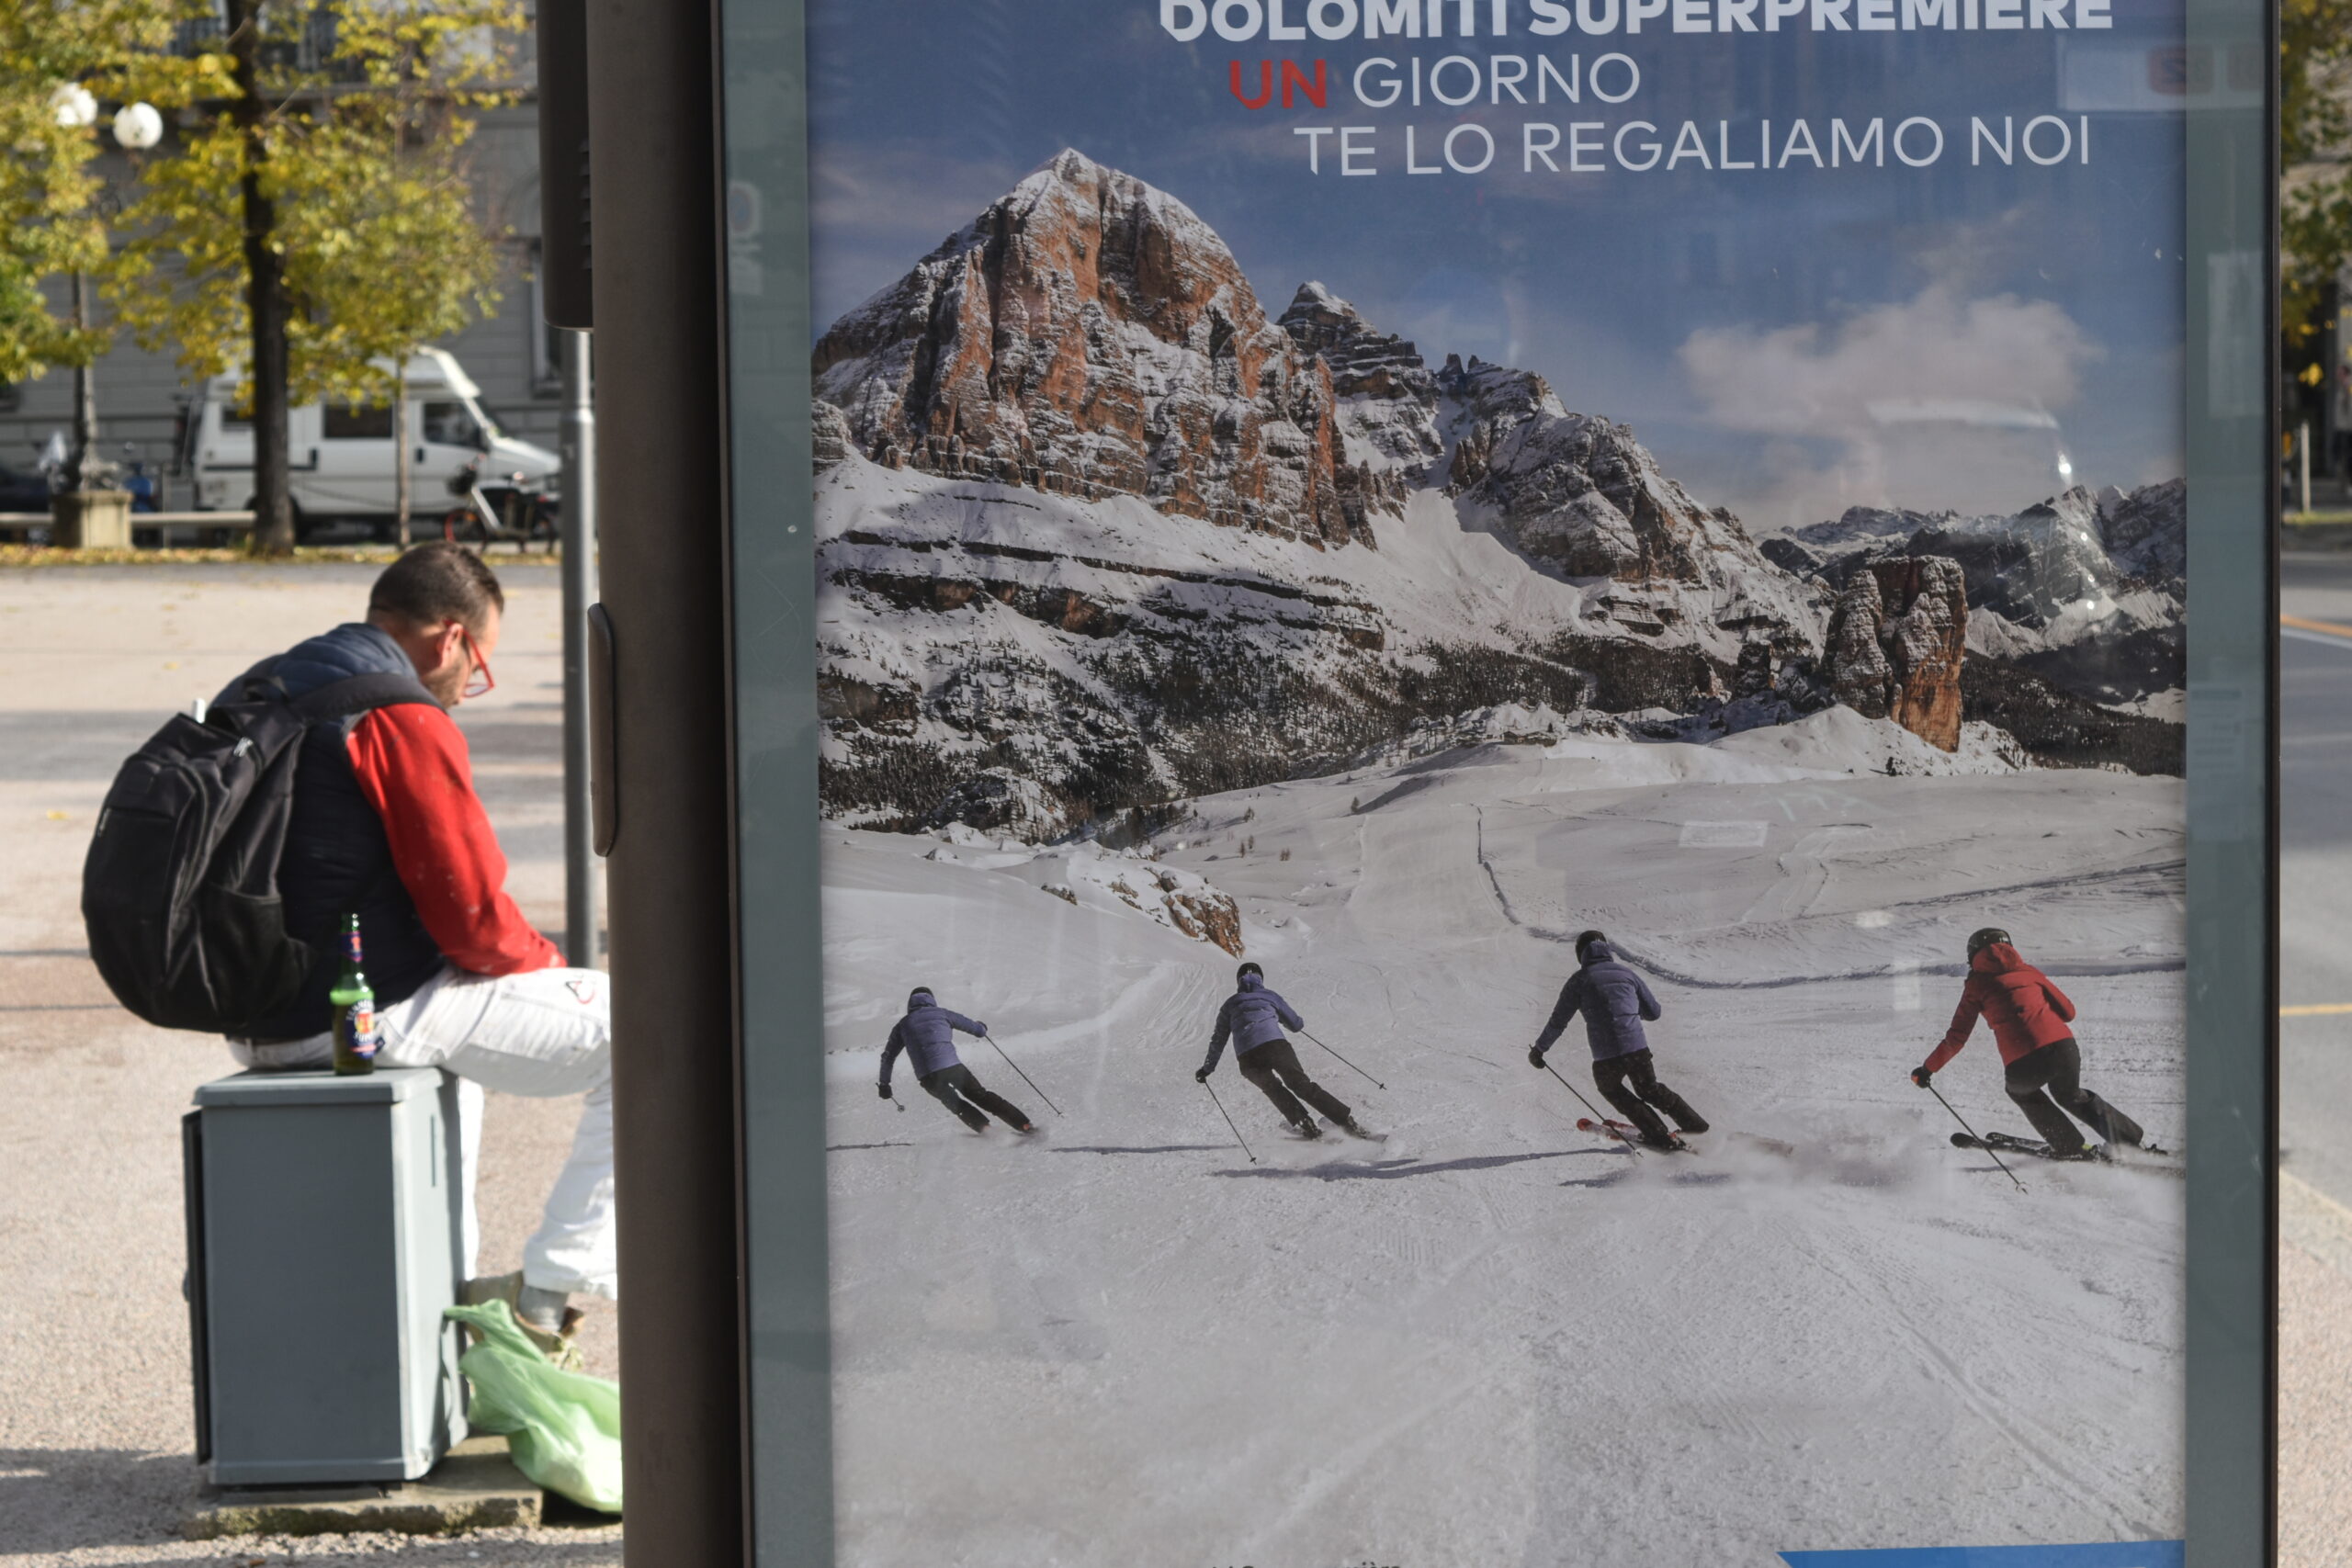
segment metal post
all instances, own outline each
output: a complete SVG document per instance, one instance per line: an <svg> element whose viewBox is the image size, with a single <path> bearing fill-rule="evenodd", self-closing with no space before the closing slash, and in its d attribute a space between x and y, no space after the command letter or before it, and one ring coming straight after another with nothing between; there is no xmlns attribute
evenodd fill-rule
<svg viewBox="0 0 2352 1568"><path fill-rule="evenodd" d="M614 1108L621 1271L629 1303L619 1327L629 1564L712 1568L748 1563L744 1394L747 1384L739 1062L732 678L729 652L724 333L713 46L718 0L587 0L587 81L596 226L593 277L597 415L628 455L597 476L601 557L612 569L595 630L600 709L609 705L608 777L598 780L608 827ZM828 1364L823 1337L789 1331L763 1336L760 1352L794 1370ZM830 1442L830 1431L809 1431L786 1441Z"/></svg>
<svg viewBox="0 0 2352 1568"><path fill-rule="evenodd" d="M595 426L592 398L593 367L590 333L561 331L563 407L560 438L562 464L560 513L564 703L564 836L566 861L566 960L573 968L597 968L601 957L600 925L594 856L590 786L589 696L586 663L586 612L597 599L595 574Z"/></svg>
<svg viewBox="0 0 2352 1568"><path fill-rule="evenodd" d="M2310 425L2307 420L2298 425L2297 444L2299 472L2299 511L2307 517L2312 508L2311 485L2311 439Z"/></svg>
<svg viewBox="0 0 2352 1568"><path fill-rule="evenodd" d="M74 491L87 491L100 487L104 459L100 457L94 364L85 361L75 366L74 373L74 439L69 459L67 490ZM86 331L90 321L90 290L87 272L77 269L73 279L74 322L77 330Z"/></svg>

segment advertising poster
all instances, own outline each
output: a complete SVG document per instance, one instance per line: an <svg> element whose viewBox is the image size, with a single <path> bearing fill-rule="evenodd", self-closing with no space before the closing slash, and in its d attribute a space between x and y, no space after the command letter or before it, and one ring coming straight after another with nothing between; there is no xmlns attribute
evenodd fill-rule
<svg viewBox="0 0 2352 1568"><path fill-rule="evenodd" d="M836 1513L842 1563L1308 1565L2178 1564L2184 1527L2184 108L2248 85L2184 45L2178 6L2146 0L809 0L816 542Z"/></svg>

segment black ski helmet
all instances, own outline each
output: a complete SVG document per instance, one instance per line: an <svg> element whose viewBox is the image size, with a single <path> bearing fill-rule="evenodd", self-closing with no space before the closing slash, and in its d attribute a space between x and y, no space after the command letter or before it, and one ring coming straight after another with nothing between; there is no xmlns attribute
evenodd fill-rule
<svg viewBox="0 0 2352 1568"><path fill-rule="evenodd" d="M1978 930L1969 938L1967 948L1968 956L1972 960L1985 948L1996 943L2009 944L2012 941L2009 933L2003 929L1988 927Z"/></svg>
<svg viewBox="0 0 2352 1568"><path fill-rule="evenodd" d="M1236 981L1237 987L1249 976L1255 976L1263 979L1263 971L1260 964L1253 961L1244 963L1237 969Z"/></svg>
<svg viewBox="0 0 2352 1568"><path fill-rule="evenodd" d="M1596 930L1587 930L1577 936L1575 942L1575 952L1579 963L1586 962L1589 949L1595 944L1606 942L1605 932Z"/></svg>

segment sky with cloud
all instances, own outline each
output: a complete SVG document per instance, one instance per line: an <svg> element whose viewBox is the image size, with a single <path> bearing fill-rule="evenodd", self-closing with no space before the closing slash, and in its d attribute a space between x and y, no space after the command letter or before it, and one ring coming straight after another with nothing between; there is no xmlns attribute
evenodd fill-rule
<svg viewBox="0 0 2352 1568"><path fill-rule="evenodd" d="M2128 487L2180 472L2181 123L2154 87L2180 29L2177 0L2114 0L2112 30L1698 33L1529 36L1524 0L1510 0L1508 38L1181 44L1159 28L1158 0L810 0L817 318L826 323L883 287L1063 145L1149 180L1193 208L1231 244L1272 314L1304 279L1318 279L1431 358L1473 354L1543 373L1569 407L1625 421L1703 502L1729 505L1759 531L1820 521L1853 503L2010 510L2048 494L2061 451L2079 481ZM1684 119L1697 122L1711 161L1753 161L1768 120L1776 154L1802 119L1826 156L1833 117L1851 127L1918 116L1943 128L1943 155L1929 166L1702 168L1694 157L1641 173L1522 171L1522 123L1655 124L1669 147ZM1438 106L1365 108L1346 87L1360 62L1447 56L1631 57L1643 86L1624 104ZM1969 123L2048 115L2089 130L2091 154L2044 166L1972 152ZM1329 107L1244 108L1227 86L1235 59L1253 87L1261 59L1329 62ZM1476 175L1404 174L1402 130L1415 127L1421 159L1461 123L1484 126L1499 144L1494 166ZM1340 178L1331 144L1314 175L1298 126L1374 125L1378 176Z"/></svg>

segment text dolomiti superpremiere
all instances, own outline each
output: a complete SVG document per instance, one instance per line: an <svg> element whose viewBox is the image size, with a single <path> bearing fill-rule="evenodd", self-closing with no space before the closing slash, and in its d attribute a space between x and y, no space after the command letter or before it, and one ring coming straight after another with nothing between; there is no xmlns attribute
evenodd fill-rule
<svg viewBox="0 0 2352 1568"><path fill-rule="evenodd" d="M1165 32L1182 43L1211 36L1227 42L1269 42L1498 38L1521 30L1539 39L1570 34L1714 33L1950 30L2111 29L2110 0L1153 0Z"/></svg>

